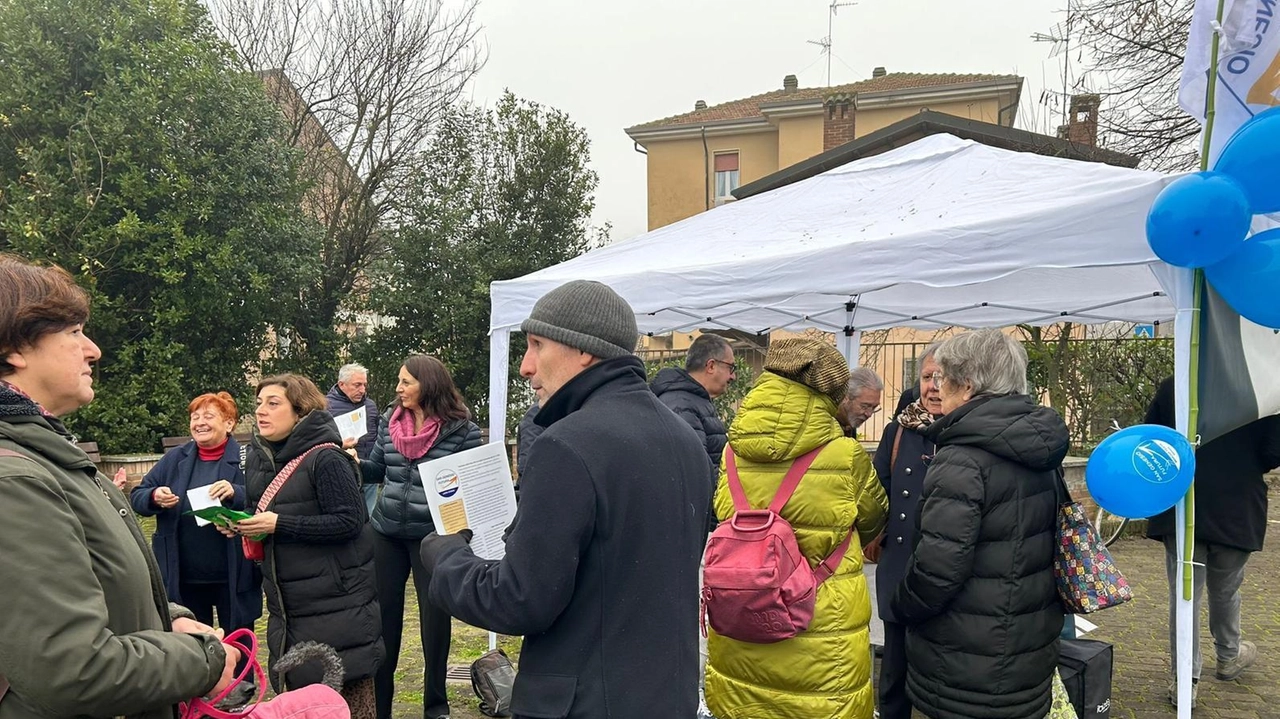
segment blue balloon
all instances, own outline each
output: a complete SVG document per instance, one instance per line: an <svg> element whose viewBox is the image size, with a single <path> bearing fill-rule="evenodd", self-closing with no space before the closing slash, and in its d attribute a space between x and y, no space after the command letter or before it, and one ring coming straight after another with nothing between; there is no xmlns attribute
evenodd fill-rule
<svg viewBox="0 0 1280 719"><path fill-rule="evenodd" d="M1274 329L1280 329L1280 229L1273 229L1255 235L1244 242L1237 251L1224 260L1205 269L1205 276L1213 287L1231 307L1243 317L1257 324Z"/></svg>
<svg viewBox="0 0 1280 719"><path fill-rule="evenodd" d="M1157 515L1175 505L1191 485L1195 474L1195 453L1189 441L1175 430L1159 425L1136 425L1119 431L1106 438L1091 454L1086 467L1086 482L1093 501L1109 512L1126 518L1143 518Z"/></svg>
<svg viewBox="0 0 1280 719"><path fill-rule="evenodd" d="M1255 116L1238 128L1221 152L1215 164L1214 170L1228 175L1244 189L1252 214L1268 214L1280 211L1280 108L1272 108Z"/></svg>
<svg viewBox="0 0 1280 719"><path fill-rule="evenodd" d="M1146 229L1149 245L1158 257L1171 265L1193 268L1203 267L1221 261L1238 248L1248 234L1252 219L1247 199L1242 189L1227 176L1212 172L1201 172L1179 178L1164 188L1153 203L1148 215Z"/></svg>

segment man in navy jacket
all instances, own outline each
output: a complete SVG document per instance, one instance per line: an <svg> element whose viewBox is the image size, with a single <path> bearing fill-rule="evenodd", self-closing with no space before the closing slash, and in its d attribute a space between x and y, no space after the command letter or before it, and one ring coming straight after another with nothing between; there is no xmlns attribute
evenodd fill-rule
<svg viewBox="0 0 1280 719"><path fill-rule="evenodd" d="M433 572L429 600L471 625L525 637L510 710L517 717L648 719L652 717L694 717L697 708L698 662L698 571L709 499L706 490L707 454L692 429L649 392L643 363L632 354L637 335L634 312L621 297L599 282L573 281L543 296L522 326L530 342L520 372L529 379L542 407L535 421L546 428L524 474L521 501L507 540L505 558L494 561L477 558L461 535L429 536L422 542L422 562Z"/></svg>
<svg viewBox="0 0 1280 719"><path fill-rule="evenodd" d="M367 430L365 434L353 442L349 440L344 441L344 448L355 448L359 459L366 460L373 448L378 432L380 417L376 403L368 395L368 370L361 365L352 363L342 366L339 371L337 383L330 389L326 396L327 410L335 417L364 408ZM371 516L377 495L378 485L366 484L363 488L367 511Z"/></svg>

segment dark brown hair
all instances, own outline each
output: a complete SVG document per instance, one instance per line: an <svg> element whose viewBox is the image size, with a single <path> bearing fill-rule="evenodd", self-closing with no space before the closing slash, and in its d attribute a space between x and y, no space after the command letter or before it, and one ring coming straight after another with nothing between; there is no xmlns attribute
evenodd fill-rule
<svg viewBox="0 0 1280 719"><path fill-rule="evenodd" d="M89 302L87 293L76 284L68 272L57 266L40 267L13 255L0 253L0 377L8 376L17 370L4 359L10 354L33 346L44 336L86 321L89 315Z"/></svg>
<svg viewBox="0 0 1280 719"><path fill-rule="evenodd" d="M465 401L455 385L447 368L439 359L429 355L415 355L407 358L403 363L404 368L419 382L419 395L417 403L426 416L439 418L446 421L470 418L470 413Z"/></svg>
<svg viewBox="0 0 1280 719"><path fill-rule="evenodd" d="M327 407L325 397L310 379L301 375L290 373L285 373L265 378L260 381L255 390L255 396L261 393L262 389L269 386L279 386L283 388L286 397L296 414L300 418L314 411L323 410Z"/></svg>

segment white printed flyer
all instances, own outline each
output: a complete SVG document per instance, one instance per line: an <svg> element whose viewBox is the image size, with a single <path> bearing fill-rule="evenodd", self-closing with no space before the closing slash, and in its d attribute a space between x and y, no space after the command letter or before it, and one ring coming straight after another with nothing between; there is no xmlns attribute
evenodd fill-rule
<svg viewBox="0 0 1280 719"><path fill-rule="evenodd" d="M473 532L471 546L476 555L484 559L499 560L506 554L502 536L516 514L516 501L513 482L504 444L497 442L454 454L444 458L422 462L418 466L437 533L442 535L455 533L467 527Z"/></svg>
<svg viewBox="0 0 1280 719"><path fill-rule="evenodd" d="M366 408L362 406L351 412L334 416L335 422L343 439L356 441L368 433Z"/></svg>

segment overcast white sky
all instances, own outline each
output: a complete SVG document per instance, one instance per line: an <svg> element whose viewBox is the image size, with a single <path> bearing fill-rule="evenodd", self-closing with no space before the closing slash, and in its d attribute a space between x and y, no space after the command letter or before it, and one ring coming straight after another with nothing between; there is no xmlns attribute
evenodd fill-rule
<svg viewBox="0 0 1280 719"><path fill-rule="evenodd" d="M480 0L479 14L490 57L473 90L473 100L490 106L506 87L519 96L564 110L590 133L593 166L600 176L595 223L612 222L611 240L626 239L647 230L645 157L635 152L623 128L693 109L698 98L714 104L780 88L785 74L797 74L802 88L826 84L826 62L817 46L806 43L827 35L829 0L648 0L642 3L613 0ZM1048 32L1065 19L1066 0L967 0L960 2L909 0L859 0L855 6L840 8L834 22L832 85L868 78L876 65L894 72L1016 73L1026 78L1017 126L1044 131L1060 122L1053 110L1040 104L1042 87L1061 90L1061 57L1049 58L1050 45L1032 42L1033 32Z"/></svg>

